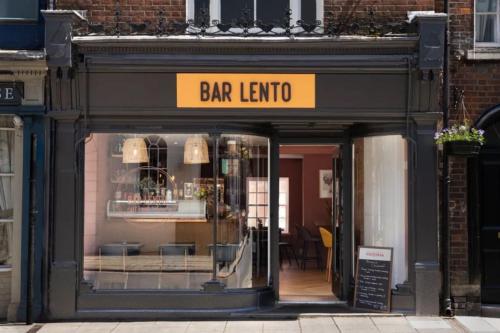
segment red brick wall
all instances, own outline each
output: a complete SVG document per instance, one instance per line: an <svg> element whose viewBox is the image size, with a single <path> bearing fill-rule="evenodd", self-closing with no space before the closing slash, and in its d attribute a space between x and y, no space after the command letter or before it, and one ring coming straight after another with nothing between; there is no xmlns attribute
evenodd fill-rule
<svg viewBox="0 0 500 333"><path fill-rule="evenodd" d="M356 17L365 17L368 11L373 8L375 15L376 22L384 23L407 20L407 11L424 11L435 10L435 4L434 0L325 0L325 13L329 12L338 13L348 13L353 7L356 2L358 4L354 11Z"/></svg>
<svg viewBox="0 0 500 333"><path fill-rule="evenodd" d="M467 244L468 240L467 227L467 217L466 174L466 160L463 158L450 158L449 162L450 168L450 172L449 207L450 248L450 277L453 285L461 285L468 284L468 259Z"/></svg>
<svg viewBox="0 0 500 333"><path fill-rule="evenodd" d="M466 108L471 120L475 121L485 110L500 103L500 61L470 61L465 58L465 51L473 49L474 28L473 21L474 0L450 0L450 42L451 46L450 71L450 82L451 92L456 88L464 91L464 100ZM473 304L479 301L479 288L469 284L468 249L467 185L466 181L467 169L465 159L451 158L450 163L449 219L451 234L451 242L450 263L452 287L452 299L455 303L457 313L472 313L474 308ZM451 123L456 122L462 116L451 109L450 114ZM450 105L453 101L453 92L450 96Z"/></svg>
<svg viewBox="0 0 500 333"><path fill-rule="evenodd" d="M185 0L120 0L121 22L127 24L130 22L135 23L142 23L148 20L152 25L156 25L158 21L158 12L163 11L167 20L172 21L185 21ZM56 0L56 9L76 9L87 10L87 15L90 23L101 23L107 28L114 27L115 23L116 0Z"/></svg>
<svg viewBox="0 0 500 333"><path fill-rule="evenodd" d="M407 19L407 11L426 10L435 10L435 0L325 0L325 12L332 12L338 15L344 15L352 10L354 3L360 3L355 8L355 17L365 17L369 9L374 9L376 21L383 22L401 21ZM121 21L126 23L130 22L141 23L146 20L155 23L158 19L157 15L160 10L164 11L168 20L185 20L185 0L120 0L121 14ZM114 26L115 22L114 16L116 0L56 0L56 5L57 9L78 9L87 10L90 23L101 23L108 27Z"/></svg>

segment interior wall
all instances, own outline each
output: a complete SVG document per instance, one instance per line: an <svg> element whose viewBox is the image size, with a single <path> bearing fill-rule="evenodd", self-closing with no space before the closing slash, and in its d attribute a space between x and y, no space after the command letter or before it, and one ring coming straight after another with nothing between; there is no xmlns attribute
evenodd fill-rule
<svg viewBox="0 0 500 333"><path fill-rule="evenodd" d="M303 206L303 224L313 235L319 235L318 225L329 225L331 218L332 198L320 198L319 181L319 174L320 170L331 170L333 166L333 156L330 154L307 154L309 155L304 155L302 171L303 181L303 191L304 195Z"/></svg>
<svg viewBox="0 0 500 333"><path fill-rule="evenodd" d="M303 195L302 186L302 159L296 158L280 159L280 177L289 177L289 234L295 235L296 226L302 226L302 220L303 211L302 207Z"/></svg>

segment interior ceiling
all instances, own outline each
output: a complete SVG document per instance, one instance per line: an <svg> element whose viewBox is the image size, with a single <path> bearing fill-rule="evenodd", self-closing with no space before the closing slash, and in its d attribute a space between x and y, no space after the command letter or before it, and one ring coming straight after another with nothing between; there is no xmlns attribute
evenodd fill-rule
<svg viewBox="0 0 500 333"><path fill-rule="evenodd" d="M287 136L291 137L295 136L326 137L336 137L341 136L344 131L350 127L350 124L344 124L324 122L282 122L278 123L273 123L272 127L279 132L283 136Z"/></svg>
<svg viewBox="0 0 500 333"><path fill-rule="evenodd" d="M335 145L281 145L280 148L280 154L293 155L329 155L333 157L338 155L339 147Z"/></svg>

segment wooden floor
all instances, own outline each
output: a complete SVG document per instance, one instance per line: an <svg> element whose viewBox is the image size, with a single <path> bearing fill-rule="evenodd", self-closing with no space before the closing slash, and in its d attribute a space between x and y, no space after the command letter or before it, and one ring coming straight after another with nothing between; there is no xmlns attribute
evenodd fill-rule
<svg viewBox="0 0 500 333"><path fill-rule="evenodd" d="M310 302L319 301L335 301L337 299L331 290L331 283L327 282L325 272L315 268L311 267L301 271L294 263L290 266L284 262L280 271L280 301L306 301Z"/></svg>

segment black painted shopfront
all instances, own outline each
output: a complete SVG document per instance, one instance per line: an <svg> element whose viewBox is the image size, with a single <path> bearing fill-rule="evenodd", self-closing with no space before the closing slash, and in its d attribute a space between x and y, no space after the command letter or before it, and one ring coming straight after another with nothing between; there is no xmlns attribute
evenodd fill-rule
<svg viewBox="0 0 500 333"><path fill-rule="evenodd" d="M375 154L381 143L368 138L396 136L403 144L405 188L405 233L400 273L392 292L392 311L437 315L439 307L440 279L437 234L437 165L433 134L438 118L438 95L443 55L444 18L438 16L416 17L416 33L379 38L338 37L268 38L192 37L158 37L96 36L72 37L63 54L56 50L71 33L72 12L46 12L47 28L65 26L48 42L50 76L51 159L47 265L46 310L47 319L209 317L243 315L273 307L279 299L279 146L287 144L337 145L341 151L342 220L334 235L336 246L333 259L335 293L340 302L352 302L355 248L361 244L355 235L356 197L354 170L360 140ZM250 209L246 193L262 184L267 200L261 217ZM265 263L257 262L254 241L263 222L266 228ZM180 254L182 259L177 265L172 259ZM150 228L142 239L141 228ZM158 238L150 248L146 241Z"/></svg>

